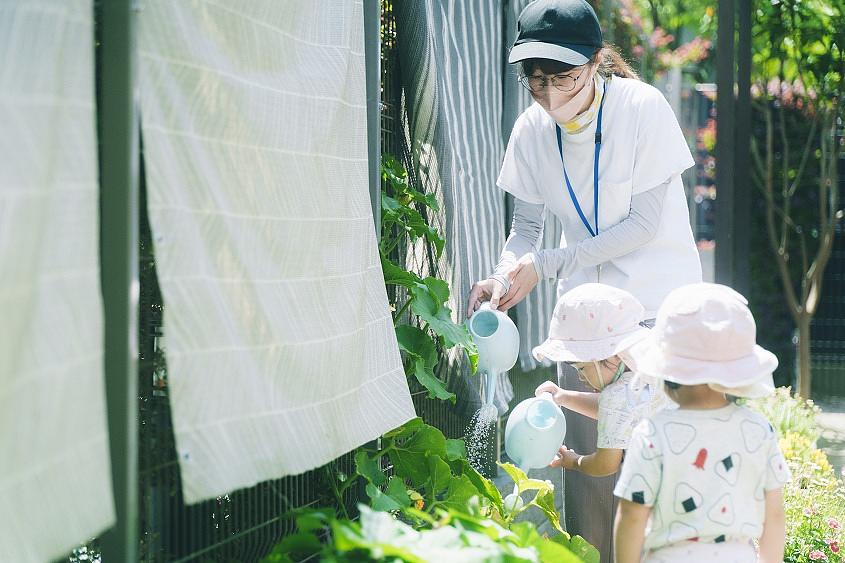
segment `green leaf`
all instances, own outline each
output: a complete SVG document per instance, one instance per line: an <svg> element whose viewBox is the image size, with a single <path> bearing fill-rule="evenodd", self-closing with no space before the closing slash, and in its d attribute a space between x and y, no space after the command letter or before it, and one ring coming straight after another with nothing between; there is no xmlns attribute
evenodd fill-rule
<svg viewBox="0 0 845 563"><path fill-rule="evenodd" d="M445 498L441 503L444 506L463 513L468 513L470 499L478 495L478 491L471 481L464 475L451 478Z"/></svg>
<svg viewBox="0 0 845 563"><path fill-rule="evenodd" d="M467 451L465 441L461 439L447 439L446 443L447 459L451 461L459 459L463 459L467 457Z"/></svg>
<svg viewBox="0 0 845 563"><path fill-rule="evenodd" d="M396 212L401 210L402 206L397 200L385 194L382 194L381 204L382 206L382 212Z"/></svg>
<svg viewBox="0 0 845 563"><path fill-rule="evenodd" d="M276 548L280 553L293 555L299 560L310 557L320 552L323 547L317 536L311 533L300 532L284 537Z"/></svg>
<svg viewBox="0 0 845 563"><path fill-rule="evenodd" d="M362 536L359 523L353 521L341 520L334 520L331 522L332 534L332 539L335 549L342 552L358 549L368 549L369 545L367 541ZM359 505L359 509L366 508L362 505Z"/></svg>
<svg viewBox="0 0 845 563"><path fill-rule="evenodd" d="M400 349L411 357L412 373L422 386L427 389L430 397L445 400L449 400L454 404L456 400L456 395L448 391L444 382L435 376L434 371L438 358L435 344L427 334L417 327L409 325L400 325L395 329Z"/></svg>
<svg viewBox="0 0 845 563"><path fill-rule="evenodd" d="M320 530L328 525L335 517L335 510L328 508L322 509L308 509L304 512L296 515L295 520L297 528L300 532L311 532L316 530Z"/></svg>
<svg viewBox="0 0 845 563"><path fill-rule="evenodd" d="M398 476L409 480L414 488L421 488L429 478L428 464L427 466L426 455L435 455L446 458L446 439L440 431L433 427L425 425L404 443L395 445L388 454L394 467L394 472Z"/></svg>
<svg viewBox="0 0 845 563"><path fill-rule="evenodd" d="M440 305L444 305L448 301L450 293L449 287L447 283L440 279L432 277L427 277L423 279L423 283L427 288L433 297L437 300Z"/></svg>
<svg viewBox="0 0 845 563"><path fill-rule="evenodd" d="M410 207L406 207L402 210L404 219L399 222L404 224L408 233L413 241L421 237L435 247L437 256L439 259L445 245L445 241L436 229L428 224L423 216L416 210Z"/></svg>
<svg viewBox="0 0 845 563"><path fill-rule="evenodd" d="M418 357L422 359L426 367L432 370L436 366L438 359L435 343L431 339L428 334L416 326L408 325L400 325L395 328L396 335L400 350Z"/></svg>
<svg viewBox="0 0 845 563"><path fill-rule="evenodd" d="M382 254L381 261L385 283L387 285L397 285L410 288L416 287L421 283L421 278L412 272L407 271L396 264Z"/></svg>
<svg viewBox="0 0 845 563"><path fill-rule="evenodd" d="M387 490L385 491L387 495L399 504L403 508L408 508L411 504L411 500L408 494L404 481L400 478L396 476L391 476L388 482Z"/></svg>
<svg viewBox="0 0 845 563"><path fill-rule="evenodd" d="M384 483L386 478L380 466L377 458L370 458L366 452L362 451L358 451L355 456L356 471L371 483L378 486Z"/></svg>
<svg viewBox="0 0 845 563"><path fill-rule="evenodd" d="M364 489L371 500L371 505L374 510L381 511L390 511L399 510L409 507L411 502L406 489L404 483L400 478L393 476L388 482L387 488L384 492L370 482Z"/></svg>
<svg viewBox="0 0 845 563"><path fill-rule="evenodd" d="M430 486L432 493L436 494L449 487L452 477L451 467L440 457L436 455L429 455L427 459L430 476Z"/></svg>
<svg viewBox="0 0 845 563"><path fill-rule="evenodd" d="M479 494L487 498L497 509L500 514L504 513L503 500L500 492L493 482L483 476L465 459L461 460L462 469L461 474L467 477L475 487Z"/></svg>
<svg viewBox="0 0 845 563"><path fill-rule="evenodd" d="M539 508L545 515L547 519L555 529L562 533L565 532L564 531L560 524L560 515L556 509L553 489L548 488L539 491L533 501L528 504L533 504Z"/></svg>
<svg viewBox="0 0 845 563"><path fill-rule="evenodd" d="M399 427L389 431L383 435L384 438L395 439L408 437L412 435L425 425L423 421L419 416L410 420Z"/></svg>
<svg viewBox="0 0 845 563"><path fill-rule="evenodd" d="M500 467L510 476L514 483L518 485L522 481L528 480L527 474L516 466L510 463L498 463L499 467Z"/></svg>
<svg viewBox="0 0 845 563"><path fill-rule="evenodd" d="M585 563L599 563L600 559L600 554L598 549L581 537L576 535L571 537L567 534L560 534L551 538L551 541L563 546L576 555Z"/></svg>
<svg viewBox="0 0 845 563"><path fill-rule="evenodd" d="M532 545L539 551L540 559L543 563L582 563L582 558L575 554L564 546L547 539L541 539Z"/></svg>
<svg viewBox="0 0 845 563"><path fill-rule="evenodd" d="M411 293L414 297L411 306L413 312L421 317L433 331L444 338L445 344L449 348L459 344L470 350L476 351L466 326L455 324L451 318L451 310L447 307L443 306L442 301L438 302L439 296L433 294L425 284L418 284L410 288Z"/></svg>
<svg viewBox="0 0 845 563"><path fill-rule="evenodd" d="M444 383L434 375L430 368L427 367L422 360L416 360L414 367L414 375L418 382L427 389L429 397L444 400L449 400L452 404L456 404L456 395L448 391Z"/></svg>

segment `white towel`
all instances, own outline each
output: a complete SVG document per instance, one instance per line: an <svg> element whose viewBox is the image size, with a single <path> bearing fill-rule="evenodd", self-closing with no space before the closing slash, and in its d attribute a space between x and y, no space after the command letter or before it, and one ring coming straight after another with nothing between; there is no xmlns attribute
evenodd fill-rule
<svg viewBox="0 0 845 563"><path fill-rule="evenodd" d="M98 234L98 179L95 117L93 8L91 0L27 0L0 3L0 248L0 490L0 561L41 562L56 559L110 527L114 521L103 373L103 314L100 293Z"/></svg>
<svg viewBox="0 0 845 563"><path fill-rule="evenodd" d="M399 355L378 256L368 190L362 2L307 2L196 0L189 2L146 0L140 15L140 62L143 130L150 219L163 301L169 390L185 500L190 504L265 480L316 468L415 416Z"/></svg>

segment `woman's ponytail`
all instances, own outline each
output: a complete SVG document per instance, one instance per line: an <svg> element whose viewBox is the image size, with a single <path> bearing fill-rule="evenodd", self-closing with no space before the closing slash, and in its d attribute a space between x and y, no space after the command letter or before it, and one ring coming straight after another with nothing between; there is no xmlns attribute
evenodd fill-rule
<svg viewBox="0 0 845 563"><path fill-rule="evenodd" d="M598 73L607 78L614 75L627 78L640 79L637 74L622 56L616 47L609 43L605 42L603 47L597 51L593 58L594 62L598 63Z"/></svg>

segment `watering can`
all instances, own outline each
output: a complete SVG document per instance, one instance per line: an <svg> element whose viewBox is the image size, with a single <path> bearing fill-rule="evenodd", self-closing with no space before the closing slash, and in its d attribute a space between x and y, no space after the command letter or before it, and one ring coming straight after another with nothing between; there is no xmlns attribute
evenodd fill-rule
<svg viewBox="0 0 845 563"><path fill-rule="evenodd" d="M519 349L519 334L517 328L511 319L505 313L490 308L489 302L485 302L467 321L468 329L478 350L478 372L486 374L486 394L485 401L487 405L492 405L495 392L498 374L506 372L514 366L518 357Z"/></svg>
<svg viewBox="0 0 845 563"><path fill-rule="evenodd" d="M566 421L563 413L549 392L542 395L521 401L512 411L508 418L505 431L505 449L509 458L526 473L531 469L546 467L554 458L563 442L566 432Z"/></svg>

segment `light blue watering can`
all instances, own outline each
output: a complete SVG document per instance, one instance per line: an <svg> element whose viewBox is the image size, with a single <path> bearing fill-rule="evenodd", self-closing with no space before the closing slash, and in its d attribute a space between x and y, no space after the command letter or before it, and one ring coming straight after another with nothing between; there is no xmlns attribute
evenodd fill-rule
<svg viewBox="0 0 845 563"><path fill-rule="evenodd" d="M493 404L494 397L498 375L506 372L514 366L517 360L519 352L519 333L514 323L505 313L490 308L489 302L485 302L467 321L468 329L478 350L478 372L486 374L486 389L485 404L489 406Z"/></svg>
<svg viewBox="0 0 845 563"><path fill-rule="evenodd" d="M505 449L509 458L526 474L531 469L546 467L554 458L563 442L566 434L566 421L563 413L549 392L542 395L521 401L512 411L508 418L505 431ZM516 484L513 492L505 497L504 504L508 510L519 510L524 506Z"/></svg>
<svg viewBox="0 0 845 563"><path fill-rule="evenodd" d="M508 418L505 431L505 450L510 459L525 472L531 469L544 468L553 460L564 440L567 426L564 415L550 393L544 393L538 397L534 397L521 401L512 411Z"/></svg>

